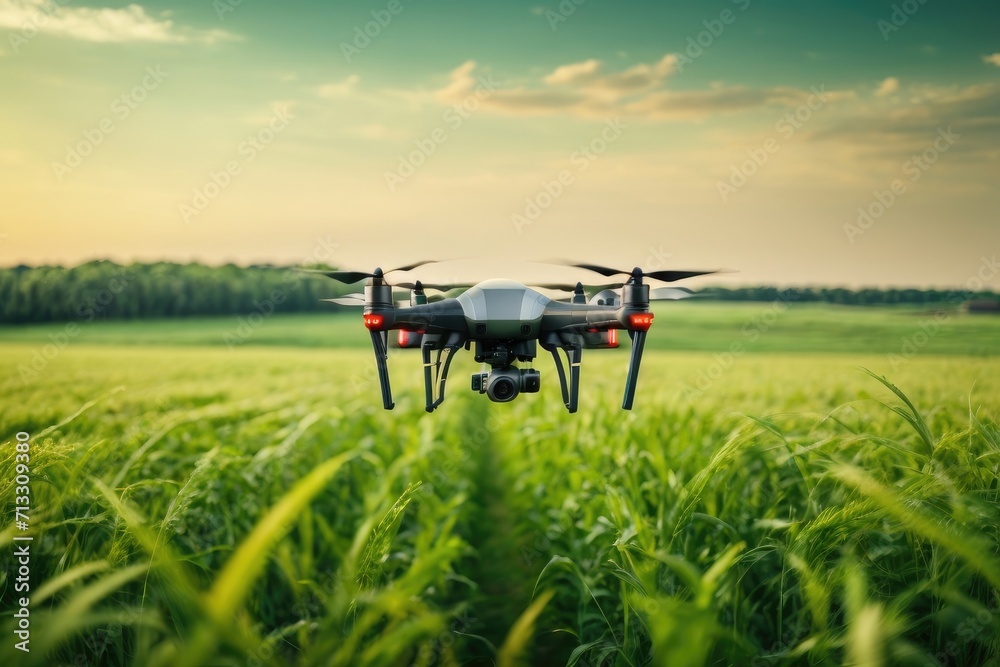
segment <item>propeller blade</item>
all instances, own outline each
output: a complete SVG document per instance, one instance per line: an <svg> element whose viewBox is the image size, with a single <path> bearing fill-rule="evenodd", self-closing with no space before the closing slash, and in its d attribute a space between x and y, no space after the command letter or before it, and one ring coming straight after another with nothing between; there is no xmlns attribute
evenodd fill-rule
<svg viewBox="0 0 1000 667"><path fill-rule="evenodd" d="M367 278L373 278L377 276L374 272L356 271L340 271L304 270L304 272L321 274L347 284L358 282ZM381 271L383 276L392 272L409 271L415 268L428 264L436 262L438 260L423 260L403 266Z"/></svg>
<svg viewBox="0 0 1000 667"><path fill-rule="evenodd" d="M670 287L661 287L650 290L650 300L676 300L690 298L696 295L694 292L686 288Z"/></svg>
<svg viewBox="0 0 1000 667"><path fill-rule="evenodd" d="M388 273L396 271L409 271L415 268L428 264L437 262L437 260L423 260L405 266L399 267L385 271L384 273Z"/></svg>
<svg viewBox="0 0 1000 667"><path fill-rule="evenodd" d="M421 281L420 285L424 290L428 289L445 291L449 291L453 289L462 289L472 287L472 284L443 284L425 283ZM393 284L396 287L411 289L416 289L417 286L415 282L401 282Z"/></svg>
<svg viewBox="0 0 1000 667"><path fill-rule="evenodd" d="M624 271L599 265L585 264L570 264L571 266L591 271L608 277L616 275L631 275L631 271Z"/></svg>
<svg viewBox="0 0 1000 667"><path fill-rule="evenodd" d="M533 284L528 286L545 289L566 291L570 292L574 292L576 288L576 283L549 283L547 284ZM603 288L618 287L622 286L622 282L613 282L611 283L582 283L588 287Z"/></svg>
<svg viewBox="0 0 1000 667"><path fill-rule="evenodd" d="M342 297L322 299L320 301L330 302L344 306L364 306L365 304L364 296L359 294L353 294Z"/></svg>
<svg viewBox="0 0 1000 667"><path fill-rule="evenodd" d="M673 282L684 279L703 275L707 275L720 272L717 270L704 270L696 271L674 270L661 270L657 271L642 271L641 276L664 282ZM572 263L571 266L591 271L607 277L619 275L625 275L632 276L636 270L623 270L599 265Z"/></svg>
<svg viewBox="0 0 1000 667"><path fill-rule="evenodd" d="M374 274L369 272L351 271L320 271L323 275L343 283L348 284L355 283L368 278L374 277Z"/></svg>
<svg viewBox="0 0 1000 667"><path fill-rule="evenodd" d="M720 272L717 270L691 271L680 271L674 270L672 271L656 271L644 273L644 276L665 282L673 282L684 279L704 275L714 274Z"/></svg>

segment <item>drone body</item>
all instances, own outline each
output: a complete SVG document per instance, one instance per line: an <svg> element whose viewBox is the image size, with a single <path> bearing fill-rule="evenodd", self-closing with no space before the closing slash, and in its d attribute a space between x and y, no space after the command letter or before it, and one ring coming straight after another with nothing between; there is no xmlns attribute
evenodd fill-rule
<svg viewBox="0 0 1000 667"><path fill-rule="evenodd" d="M331 300L339 304L363 306L363 321L370 334L375 355L384 409L394 408L387 364L388 332L400 331L398 340L401 347L418 334L424 369L426 409L430 413L443 402L449 369L456 351L474 347L475 361L490 365L491 371L472 375L472 388L496 402L509 402L522 393L534 393L540 390L540 373L530 367L539 346L550 353L555 361L564 405L572 413L578 409L582 349L617 347L617 332L624 329L633 341L621 407L632 409L645 340L654 316L649 310L650 288L643 280L644 276L668 282L711 272L644 272L638 268L625 272L588 265L578 266L607 275L623 273L629 276L619 292L606 289L588 300L581 283L576 284L571 302L556 301L521 283L504 279L492 279L473 285L459 296L429 303L423 289L453 287L403 283L395 285L412 289L410 306L395 306L392 285L388 284L381 268L371 272L323 272L328 276L348 283L368 278L363 294ZM558 352L565 353L568 373ZM548 288L567 289L566 285L549 285Z"/></svg>

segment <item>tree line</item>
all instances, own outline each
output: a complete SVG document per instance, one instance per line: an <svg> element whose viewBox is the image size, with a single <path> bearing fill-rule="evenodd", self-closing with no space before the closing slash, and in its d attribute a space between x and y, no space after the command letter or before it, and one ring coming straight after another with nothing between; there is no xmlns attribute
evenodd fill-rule
<svg viewBox="0 0 1000 667"><path fill-rule="evenodd" d="M277 312L330 312L336 307L320 300L360 290L360 285L345 286L322 276L312 276L290 267L184 264L163 262L122 265L109 261L92 261L74 267L48 266L31 267L23 266L0 269L0 323L10 324L223 315L244 315L256 311L273 310ZM997 298L994 292L963 292L952 290L809 288L743 287L739 288L712 288L698 293L708 299L731 301L767 301L822 302L849 305L917 304L930 306L937 304L955 305L967 299Z"/></svg>
<svg viewBox="0 0 1000 667"><path fill-rule="evenodd" d="M226 315L245 315L261 308L282 312L330 311L334 306L319 300L355 290L322 276L312 276L290 267L184 264L163 262L123 265L108 261L93 261L73 267L47 266L34 267L20 266L0 270L0 323L24 323Z"/></svg>
<svg viewBox="0 0 1000 667"><path fill-rule="evenodd" d="M755 301L768 302L778 300L794 302L820 302L844 305L889 305L904 304L934 306L939 305L960 305L969 300L998 298L998 294L992 291L960 289L864 288L853 290L845 288L807 287L802 288L796 287L782 288L766 286L735 288L712 288L699 292L699 296L716 300L731 301Z"/></svg>

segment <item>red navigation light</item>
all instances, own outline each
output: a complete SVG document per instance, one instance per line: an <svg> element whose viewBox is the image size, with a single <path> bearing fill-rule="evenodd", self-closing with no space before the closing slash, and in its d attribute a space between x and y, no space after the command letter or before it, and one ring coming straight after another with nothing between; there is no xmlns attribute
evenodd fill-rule
<svg viewBox="0 0 1000 667"><path fill-rule="evenodd" d="M618 335L616 329L608 329L608 342L609 346L614 347L618 347Z"/></svg>
<svg viewBox="0 0 1000 667"><path fill-rule="evenodd" d="M653 313L634 313L629 316L630 329L637 331L648 331L652 324L653 317Z"/></svg>
<svg viewBox="0 0 1000 667"><path fill-rule="evenodd" d="M408 332L403 329L398 330L398 335L397 340L400 347L404 347L408 342Z"/></svg>
<svg viewBox="0 0 1000 667"><path fill-rule="evenodd" d="M377 314L365 314L363 317L364 325L370 330L380 330L384 321L384 316Z"/></svg>

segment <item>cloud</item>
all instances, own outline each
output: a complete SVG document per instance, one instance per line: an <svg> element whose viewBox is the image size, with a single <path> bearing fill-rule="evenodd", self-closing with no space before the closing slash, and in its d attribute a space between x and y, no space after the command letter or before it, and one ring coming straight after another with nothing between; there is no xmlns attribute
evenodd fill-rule
<svg viewBox="0 0 1000 667"><path fill-rule="evenodd" d="M894 77L888 77L881 82L875 94L880 97L884 97L896 93L899 89L900 84L898 79Z"/></svg>
<svg viewBox="0 0 1000 667"><path fill-rule="evenodd" d="M617 114L627 114L652 120L697 119L716 113L732 113L765 106L792 106L806 102L811 92L788 87L755 88L717 85L705 90L671 91L665 86L677 69L678 57L668 53L656 62L636 64L622 70L610 70L599 60L591 59L559 66L538 80L524 81L513 87L502 86L480 101L483 108L498 114L517 115L566 115L584 118L601 118ZM474 93L480 84L476 62L469 60L450 73L448 84L434 92L438 100L446 104L460 103Z"/></svg>
<svg viewBox="0 0 1000 667"><path fill-rule="evenodd" d="M706 90L670 91L658 92L647 96L643 99L627 105L626 110L631 113L642 115L655 119L699 119L710 115L722 113L734 113L762 107L795 107L806 103L813 94L811 91L787 87L754 88L743 86L719 86Z"/></svg>
<svg viewBox="0 0 1000 667"><path fill-rule="evenodd" d="M1000 53L995 53L990 55L986 55L982 57L983 62L994 65L1000 67Z"/></svg>
<svg viewBox="0 0 1000 667"><path fill-rule="evenodd" d="M49 0L0 0L0 27L25 32L32 36L35 32L96 43L150 42L157 43L182 43L194 41L206 43L237 39L235 35L223 30L216 29L201 31L192 28L176 26L171 19L151 17L142 6L131 4L123 8L68 7Z"/></svg>
<svg viewBox="0 0 1000 667"><path fill-rule="evenodd" d="M359 75L350 75L339 83L329 83L320 85L317 90L317 94L323 98L343 97L354 92L360 80Z"/></svg>
<svg viewBox="0 0 1000 667"><path fill-rule="evenodd" d="M939 130L953 129L961 138L949 152L950 161L960 155L973 159L995 158L1000 137L1000 83L985 83L966 86L947 86L917 85L909 86L904 100L885 98L874 104L863 104L840 115L812 135L816 140L830 140L856 147L865 153L893 159L903 159L923 150L935 139Z"/></svg>
<svg viewBox="0 0 1000 667"><path fill-rule="evenodd" d="M559 67L551 73L544 77L544 82L551 85L567 84L589 79L594 76L601 66L600 61L594 59L590 59L582 62L566 65Z"/></svg>

